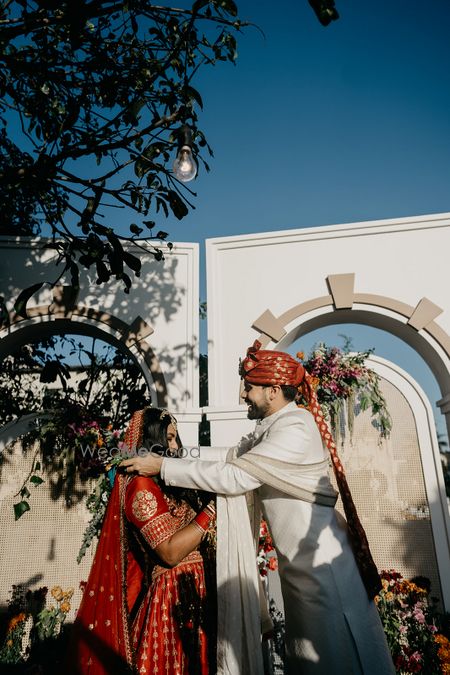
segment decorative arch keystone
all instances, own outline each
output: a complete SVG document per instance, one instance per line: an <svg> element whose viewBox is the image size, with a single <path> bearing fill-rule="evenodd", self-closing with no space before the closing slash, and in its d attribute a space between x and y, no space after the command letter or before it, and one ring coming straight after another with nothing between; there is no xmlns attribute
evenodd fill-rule
<svg viewBox="0 0 450 675"><path fill-rule="evenodd" d="M328 287L333 298L335 309L353 308L355 275L353 272L348 274L341 274L329 275L327 278Z"/></svg>
<svg viewBox="0 0 450 675"><path fill-rule="evenodd" d="M266 335L276 342L286 335L286 331L283 326L280 320L276 319L272 312L268 309L257 319L253 322L252 327Z"/></svg>
<svg viewBox="0 0 450 675"><path fill-rule="evenodd" d="M443 312L443 310L425 297L420 300L408 321L408 324L417 330L420 330L426 327L433 322L433 320Z"/></svg>

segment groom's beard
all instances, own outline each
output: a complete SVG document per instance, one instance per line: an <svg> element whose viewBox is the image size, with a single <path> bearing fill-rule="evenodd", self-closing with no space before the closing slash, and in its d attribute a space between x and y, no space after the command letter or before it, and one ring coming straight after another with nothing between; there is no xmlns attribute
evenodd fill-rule
<svg viewBox="0 0 450 675"><path fill-rule="evenodd" d="M269 407L269 403L265 402L261 404L252 403L248 404L248 410L247 415L248 419L253 420L258 420L263 419L268 411Z"/></svg>

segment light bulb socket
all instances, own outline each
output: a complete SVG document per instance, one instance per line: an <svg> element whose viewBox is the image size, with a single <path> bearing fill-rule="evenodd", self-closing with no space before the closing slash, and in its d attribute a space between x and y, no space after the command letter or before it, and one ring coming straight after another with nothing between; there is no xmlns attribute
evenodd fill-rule
<svg viewBox="0 0 450 675"><path fill-rule="evenodd" d="M178 152L185 146L186 146L192 149L192 130L189 125L185 124L179 128L177 132Z"/></svg>

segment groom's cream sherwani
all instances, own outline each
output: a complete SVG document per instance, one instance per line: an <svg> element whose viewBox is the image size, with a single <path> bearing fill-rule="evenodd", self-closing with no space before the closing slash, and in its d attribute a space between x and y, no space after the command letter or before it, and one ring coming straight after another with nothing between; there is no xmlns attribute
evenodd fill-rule
<svg viewBox="0 0 450 675"><path fill-rule="evenodd" d="M286 673L298 675L383 675L395 673L376 607L367 597L348 540L345 521L333 507L337 497L329 480L327 463L320 435L313 417L309 412L290 402L276 413L257 423L255 432L242 440L233 453L229 451L227 461L192 461L164 460L161 475L168 484L207 490L223 495L239 495L254 490L268 524L277 553L286 620ZM232 500L227 510L230 517L239 518L238 522L223 523L229 538L249 527L236 512ZM236 670L224 669L232 675L243 675L246 667ZM240 548L245 544L236 542L238 560ZM203 457L208 457L208 449L204 448ZM230 619L230 631L234 629Z"/></svg>

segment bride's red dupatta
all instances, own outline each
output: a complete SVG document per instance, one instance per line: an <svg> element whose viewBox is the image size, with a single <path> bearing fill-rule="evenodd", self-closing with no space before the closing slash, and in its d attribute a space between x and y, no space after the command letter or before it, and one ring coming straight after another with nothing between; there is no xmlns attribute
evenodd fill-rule
<svg viewBox="0 0 450 675"><path fill-rule="evenodd" d="M73 628L73 637L69 654L69 671L78 675L118 675L135 672L129 633L129 610L133 605L141 588L142 571L128 548L123 505L129 477L117 474L110 497L95 556Z"/></svg>

